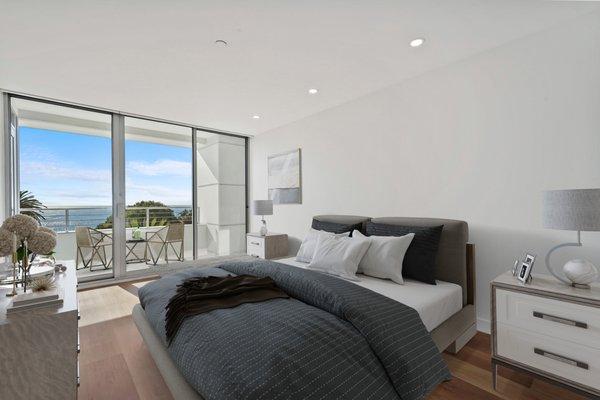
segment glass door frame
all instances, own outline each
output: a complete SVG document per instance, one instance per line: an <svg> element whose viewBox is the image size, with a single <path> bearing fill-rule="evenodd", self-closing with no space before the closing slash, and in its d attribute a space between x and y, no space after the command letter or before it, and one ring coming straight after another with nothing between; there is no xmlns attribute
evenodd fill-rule
<svg viewBox="0 0 600 400"><path fill-rule="evenodd" d="M4 131L5 181L4 189L5 205L5 216L10 215L18 210L19 171L18 138L17 134L14 142L17 147L13 153L11 149L11 99L15 98L110 115L111 119L112 198L113 232L113 272L112 277L104 277L83 279L79 282L99 282L103 284L110 281L126 280L155 275L157 270L149 270L127 271L125 260L126 251L125 178L125 117L129 117L176 125L192 129L192 202L193 260L198 259L197 249L198 241L197 228L199 221L197 191L197 156L196 152L197 132L200 131L244 139L245 149L244 171L245 179L245 205L246 233L249 228L248 202L249 196L249 169L249 136L200 126L145 116L108 109L52 99L0 89L0 94L3 100L4 126L0 128ZM165 272L174 270L168 267Z"/></svg>
<svg viewBox="0 0 600 400"><path fill-rule="evenodd" d="M78 282L82 282L113 280L118 277L117 272L118 268L114 262L115 256L118 252L115 239L117 220L116 207L114 202L116 190L115 181L115 138L119 136L115 129L115 121L114 114L106 110L66 103L35 97L7 92L2 92L5 109L5 119L8 114L8 119L5 124L5 156L6 160L5 181L5 202L6 206L5 215L7 216L19 213L20 174L20 159L18 125L18 120L14 132L12 128L12 99L17 99L48 104L56 106L81 110L106 115L111 117L111 172L112 180L111 184L112 188L112 208L113 226L112 230L113 240L112 246L113 264L112 272L108 272L90 277L78 278Z"/></svg>
<svg viewBox="0 0 600 400"><path fill-rule="evenodd" d="M124 115L112 113L112 191L113 213L113 266L114 278L119 278L126 275L126 241L125 200L125 140Z"/></svg>
<svg viewBox="0 0 600 400"><path fill-rule="evenodd" d="M196 260L198 256L197 252L198 242L198 235L197 233L199 221L198 205L197 186L198 179L197 175L197 130L196 128L192 128L192 198L192 233L193 259ZM247 169L247 162L246 167Z"/></svg>

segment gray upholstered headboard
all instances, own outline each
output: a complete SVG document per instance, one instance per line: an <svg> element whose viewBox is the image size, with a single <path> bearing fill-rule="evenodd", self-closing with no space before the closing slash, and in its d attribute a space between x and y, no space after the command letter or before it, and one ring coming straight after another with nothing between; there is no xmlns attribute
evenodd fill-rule
<svg viewBox="0 0 600 400"><path fill-rule="evenodd" d="M395 217L389 217L373 218L357 216L337 215L320 215L313 218L319 221L349 224L363 223L363 229L368 221L391 225L416 226L426 227L443 225L442 234L440 240L437 261L436 279L461 285L463 292L463 304L474 304L474 271L472 271L472 260L468 259L467 253L472 251L472 247L468 247L468 224L464 221L447 219L427 218Z"/></svg>

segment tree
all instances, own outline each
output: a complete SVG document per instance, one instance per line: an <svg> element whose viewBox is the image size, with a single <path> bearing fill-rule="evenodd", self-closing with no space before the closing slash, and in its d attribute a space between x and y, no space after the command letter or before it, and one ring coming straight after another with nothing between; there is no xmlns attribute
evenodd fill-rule
<svg viewBox="0 0 600 400"><path fill-rule="evenodd" d="M192 224L192 216L193 218L192 210L190 209L185 209L178 214L178 219L184 223L185 224Z"/></svg>
<svg viewBox="0 0 600 400"><path fill-rule="evenodd" d="M46 219L41 211L47 208L38 200L35 197L32 193L26 190L24 190L19 192L20 198L20 205L21 213L29 216L35 219L39 224Z"/></svg>
<svg viewBox="0 0 600 400"><path fill-rule="evenodd" d="M149 226L163 226L170 222L178 219L175 215L172 209L168 208L165 204L155 201L139 201L128 207L125 212L126 226L129 227L141 227L146 226L147 208L151 208L149 211ZM97 229L110 229L113 225L113 217L109 215L105 221L97 226ZM141 209L134 209L136 208L143 208Z"/></svg>

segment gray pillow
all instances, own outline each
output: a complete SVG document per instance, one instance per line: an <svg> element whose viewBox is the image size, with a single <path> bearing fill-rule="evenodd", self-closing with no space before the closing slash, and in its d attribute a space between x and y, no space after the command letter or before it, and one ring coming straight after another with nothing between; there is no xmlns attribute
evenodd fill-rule
<svg viewBox="0 0 600 400"><path fill-rule="evenodd" d="M340 234L346 232L350 232L350 236L352 236L352 231L357 230L362 231L363 223L351 224L347 224L331 222L320 221L313 218L312 223L312 228L316 230L325 231L337 234Z"/></svg>

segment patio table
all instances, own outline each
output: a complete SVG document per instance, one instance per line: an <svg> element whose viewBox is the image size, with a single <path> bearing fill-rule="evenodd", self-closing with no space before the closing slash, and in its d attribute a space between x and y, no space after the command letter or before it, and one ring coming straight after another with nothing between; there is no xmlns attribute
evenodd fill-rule
<svg viewBox="0 0 600 400"><path fill-rule="evenodd" d="M134 251L138 244L145 244L148 242L144 239L127 239L126 242L127 253L126 254L126 263L144 263L148 261L148 259L144 257L145 258L140 258ZM135 258L129 258L132 254ZM144 250L144 255L147 253Z"/></svg>

